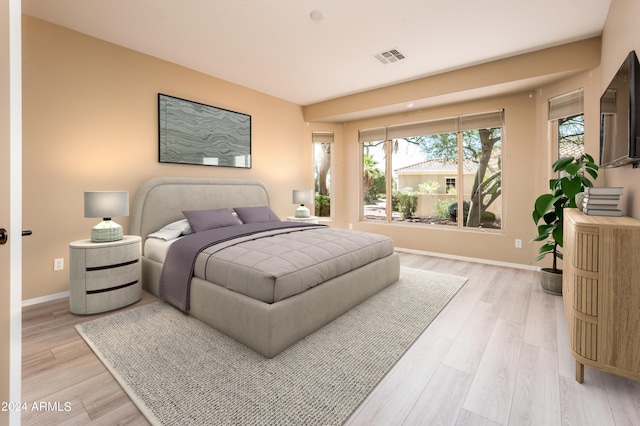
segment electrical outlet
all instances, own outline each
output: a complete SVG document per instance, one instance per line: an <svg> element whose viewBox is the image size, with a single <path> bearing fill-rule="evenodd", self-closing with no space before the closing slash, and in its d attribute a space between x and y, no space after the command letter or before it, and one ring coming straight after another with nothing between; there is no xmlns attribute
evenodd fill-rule
<svg viewBox="0 0 640 426"><path fill-rule="evenodd" d="M60 271L64 269L64 259L62 258L58 258L54 259L53 267L54 271Z"/></svg>
<svg viewBox="0 0 640 426"><path fill-rule="evenodd" d="M520 239L515 239L515 248L522 248L522 240Z"/></svg>
<svg viewBox="0 0 640 426"><path fill-rule="evenodd" d="M348 225L348 229L350 229L350 231L353 227L352 223L349 223Z"/></svg>

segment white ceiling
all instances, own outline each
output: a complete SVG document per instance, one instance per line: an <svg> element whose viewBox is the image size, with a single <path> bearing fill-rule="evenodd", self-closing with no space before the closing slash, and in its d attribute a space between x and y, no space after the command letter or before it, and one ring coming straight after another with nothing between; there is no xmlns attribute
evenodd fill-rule
<svg viewBox="0 0 640 426"><path fill-rule="evenodd" d="M240 0L22 0L23 13L138 51L301 105L305 105L549 47L596 36L601 32L612 0ZM403 60L385 65L373 58L374 54L395 48L407 57ZM311 20L310 13L315 10L323 11L324 20Z"/></svg>

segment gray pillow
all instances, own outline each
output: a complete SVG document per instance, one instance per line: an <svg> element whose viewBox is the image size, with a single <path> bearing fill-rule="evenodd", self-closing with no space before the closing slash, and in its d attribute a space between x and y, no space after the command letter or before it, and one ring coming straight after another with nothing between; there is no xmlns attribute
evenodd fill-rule
<svg viewBox="0 0 640 426"><path fill-rule="evenodd" d="M279 222L281 221L275 213L271 210L269 206L262 206L258 207L250 207L234 208L234 210L238 215L241 221L246 224L249 223L258 223Z"/></svg>
<svg viewBox="0 0 640 426"><path fill-rule="evenodd" d="M238 221L236 217L233 216L231 211L225 207L221 209L201 210L187 210L182 212L195 232L222 227L238 225Z"/></svg>

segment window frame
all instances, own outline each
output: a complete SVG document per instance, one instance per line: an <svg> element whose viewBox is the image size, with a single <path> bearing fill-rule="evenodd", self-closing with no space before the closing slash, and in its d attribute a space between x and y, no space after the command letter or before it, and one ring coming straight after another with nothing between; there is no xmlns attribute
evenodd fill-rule
<svg viewBox="0 0 640 426"><path fill-rule="evenodd" d="M504 159L505 151L505 109L462 115L415 123L409 123L359 130L360 160L360 172L364 172L364 156L367 143L384 143L386 196L389 201L393 196L392 188L394 181L392 158L393 158L393 148L398 140L410 137L416 137L455 133L457 150L457 176L444 176L454 179L458 205L464 205L464 186L461 192L458 184L464 185L464 133L470 130L499 129L499 156ZM499 206L500 223L498 228L483 228L481 221L478 226L466 227L466 220L457 220L456 226L446 225L434 225L423 222L419 223L428 226L438 226L444 229L454 229L474 232L489 232L501 234L506 233L505 224L506 209L502 199ZM386 224L408 224L404 221L394 221L392 217L393 206L387 201L385 208ZM375 222L375 219L366 219L364 198L362 195L359 199L359 221ZM499 196L503 195L505 168L501 165L499 170L501 174L500 178ZM364 194L364 181L361 177L360 182L361 194ZM480 207L483 212L488 207ZM456 127L451 129L451 122ZM426 128L429 133L422 133Z"/></svg>

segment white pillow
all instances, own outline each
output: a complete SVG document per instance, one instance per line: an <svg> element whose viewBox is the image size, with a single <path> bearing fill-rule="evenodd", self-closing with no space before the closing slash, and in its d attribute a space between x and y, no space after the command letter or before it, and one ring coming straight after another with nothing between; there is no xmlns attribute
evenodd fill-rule
<svg viewBox="0 0 640 426"><path fill-rule="evenodd" d="M155 232L148 235L149 238L154 238L161 239L167 241L177 238L181 235L181 231L177 229L176 230L168 229L162 229L160 230Z"/></svg>
<svg viewBox="0 0 640 426"><path fill-rule="evenodd" d="M171 223L161 228L161 232L163 230L179 230L181 233L181 235L187 235L193 233L193 230L187 219L183 219Z"/></svg>

